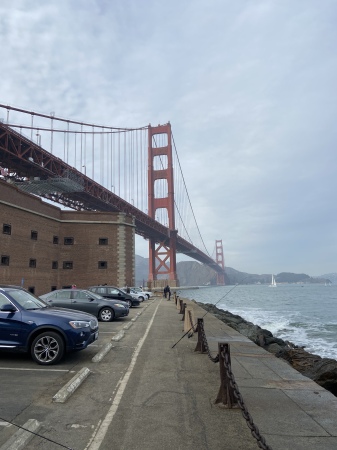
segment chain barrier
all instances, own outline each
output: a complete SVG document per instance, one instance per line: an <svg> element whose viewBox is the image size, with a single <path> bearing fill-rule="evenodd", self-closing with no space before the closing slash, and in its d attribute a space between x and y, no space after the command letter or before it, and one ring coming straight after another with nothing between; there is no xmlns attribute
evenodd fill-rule
<svg viewBox="0 0 337 450"><path fill-rule="evenodd" d="M229 349L229 344L224 344L224 351L220 352L223 359L224 366L226 370L226 374L229 380L230 385L233 390L234 395L241 410L244 418L247 424L251 431L252 436L255 438L259 447L264 450L272 450L272 447L268 446L264 437L260 433L258 427L254 423L252 418L248 411L238 387L231 369Z"/></svg>
<svg viewBox="0 0 337 450"><path fill-rule="evenodd" d="M216 357L212 357L208 344L206 334L204 328L204 320L199 318L197 326L198 334L198 342L195 351L208 354L208 356L212 362L216 363L220 361L220 372L221 384L218 396L214 403L223 403L225 407L230 408L238 406L241 410L243 416L246 421L247 425L250 429L252 435L256 440L259 447L264 450L272 450L272 447L268 446L264 438L260 433L258 428L254 423L252 418L245 404L231 369L229 344L219 343L219 351Z"/></svg>
<svg viewBox="0 0 337 450"><path fill-rule="evenodd" d="M202 318L198 320L197 328L198 332L198 342L195 351L200 351L203 353L207 353L211 361L215 363L219 362L219 354L218 354L214 357L212 356L210 351L209 348L206 335L204 329L204 323Z"/></svg>

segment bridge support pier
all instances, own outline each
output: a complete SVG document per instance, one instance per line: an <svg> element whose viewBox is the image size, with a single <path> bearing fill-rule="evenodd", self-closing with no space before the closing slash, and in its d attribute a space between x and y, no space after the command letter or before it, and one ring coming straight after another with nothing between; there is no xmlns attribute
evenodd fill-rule
<svg viewBox="0 0 337 450"><path fill-rule="evenodd" d="M223 269L223 273L221 273L217 272L217 285L225 285L225 269L224 260L223 247L222 240L216 240L216 261L219 266Z"/></svg>
<svg viewBox="0 0 337 450"><path fill-rule="evenodd" d="M167 284L173 287L179 286L176 270L176 253L177 231L175 227L174 200L174 188L173 169L171 127L170 123L163 125L159 125L155 127L149 126L148 132L148 213L150 217L157 220L156 215L156 210L164 210L168 221L169 235L164 242L160 242L154 237L150 239L149 246L149 283L154 287L162 287ZM160 190L157 181L160 187L164 185L167 187L167 195L163 197L159 192Z"/></svg>

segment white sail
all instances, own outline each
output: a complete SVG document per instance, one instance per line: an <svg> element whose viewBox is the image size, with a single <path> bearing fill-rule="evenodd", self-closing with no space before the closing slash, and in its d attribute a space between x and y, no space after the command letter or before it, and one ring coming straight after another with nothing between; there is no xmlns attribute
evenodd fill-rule
<svg viewBox="0 0 337 450"><path fill-rule="evenodd" d="M272 280L270 285L268 286L271 287L276 287L277 286L274 275L272 275Z"/></svg>

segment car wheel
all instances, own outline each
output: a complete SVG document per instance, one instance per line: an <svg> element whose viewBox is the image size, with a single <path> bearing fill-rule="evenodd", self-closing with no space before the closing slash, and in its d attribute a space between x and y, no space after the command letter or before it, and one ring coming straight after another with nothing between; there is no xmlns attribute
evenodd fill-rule
<svg viewBox="0 0 337 450"><path fill-rule="evenodd" d="M50 331L39 334L33 341L31 347L31 355L35 362L42 365L49 365L57 363L64 355L65 351L64 341L60 335L54 332Z"/></svg>
<svg viewBox="0 0 337 450"><path fill-rule="evenodd" d="M131 300L127 300L127 302L130 309L132 306L132 301Z"/></svg>
<svg viewBox="0 0 337 450"><path fill-rule="evenodd" d="M147 299L149 299L150 298L149 294L146 294Z"/></svg>
<svg viewBox="0 0 337 450"><path fill-rule="evenodd" d="M109 307L104 307L99 313L99 319L104 322L108 322L113 320L114 318L114 311Z"/></svg>
<svg viewBox="0 0 337 450"><path fill-rule="evenodd" d="M143 296L139 296L138 298L142 303L144 301L144 297Z"/></svg>

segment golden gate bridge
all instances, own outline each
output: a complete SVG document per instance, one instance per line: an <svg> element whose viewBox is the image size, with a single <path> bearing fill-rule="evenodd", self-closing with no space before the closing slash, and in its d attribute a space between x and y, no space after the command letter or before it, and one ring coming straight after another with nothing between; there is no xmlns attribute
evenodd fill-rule
<svg viewBox="0 0 337 450"><path fill-rule="evenodd" d="M222 241L216 240L215 260L207 251L196 220L182 171L170 123L153 127L149 125L137 128L124 128L99 125L56 117L52 111L49 115L0 104L0 178L13 182L18 188L75 210L118 211L132 215L135 219L136 233L149 241L149 279L153 281L164 275L170 280L177 280L176 269L176 253L182 253L210 267L217 273L217 284L224 284L225 272Z"/></svg>

